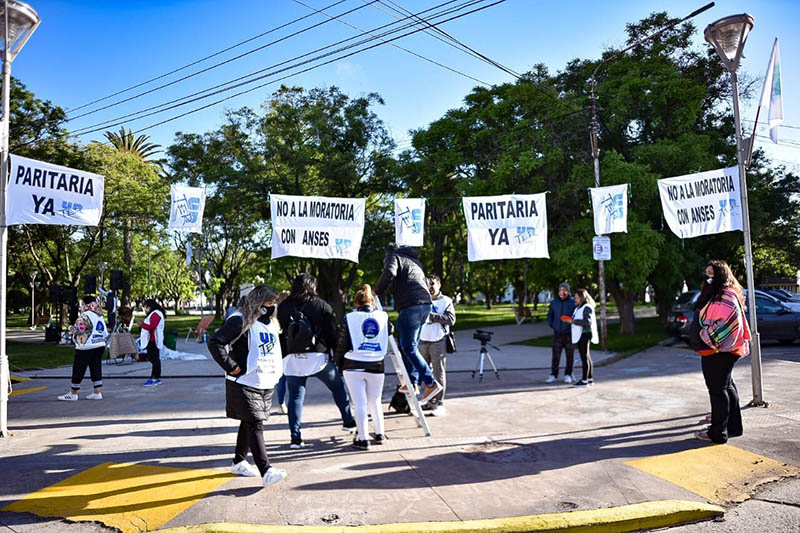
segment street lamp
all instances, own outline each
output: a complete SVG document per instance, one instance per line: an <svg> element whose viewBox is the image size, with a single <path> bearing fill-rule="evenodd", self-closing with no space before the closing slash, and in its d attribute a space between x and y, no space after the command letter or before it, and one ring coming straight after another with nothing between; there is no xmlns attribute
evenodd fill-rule
<svg viewBox="0 0 800 533"><path fill-rule="evenodd" d="M39 272L34 271L30 273L31 283L31 325L30 329L34 332L36 328L35 305L35 279Z"/></svg>
<svg viewBox="0 0 800 533"><path fill-rule="evenodd" d="M712 45L720 57L731 78L737 148L737 160L741 195L745 254L745 264L747 280L749 313L752 338L751 345L751 355L753 398L751 406L766 406L763 397L760 339L757 321L752 246L749 215L745 162L749 157L751 139L742 139L740 114L737 71L747 37L754 24L754 18L748 14L739 14L723 18L707 26L704 32L705 40Z"/></svg>
<svg viewBox="0 0 800 533"><path fill-rule="evenodd" d="M12 62L41 22L36 12L27 4L13 0L3 0L0 16L0 33L2 37L2 107L3 115L0 124L0 178L2 182L0 186L0 437L8 437L7 419L8 387L10 382L8 357L6 350L7 234L5 207L8 163L10 111L10 74Z"/></svg>

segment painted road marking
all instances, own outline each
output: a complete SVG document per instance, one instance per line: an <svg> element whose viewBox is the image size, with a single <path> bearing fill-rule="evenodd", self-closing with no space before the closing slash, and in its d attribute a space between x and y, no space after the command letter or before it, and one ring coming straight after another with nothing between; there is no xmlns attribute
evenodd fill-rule
<svg viewBox="0 0 800 533"><path fill-rule="evenodd" d="M39 387L35 387L23 389L14 389L9 395L9 397L12 397L21 395L42 390L46 389L48 386L41 386Z"/></svg>
<svg viewBox="0 0 800 533"><path fill-rule="evenodd" d="M73 521L97 521L126 533L156 529L193 505L209 493L234 477L226 472L203 469L193 469L109 462L96 466L29 495L5 507L4 511L33 513L41 516L60 517Z"/></svg>
<svg viewBox="0 0 800 533"><path fill-rule="evenodd" d="M749 498L758 485L787 477L800 476L800 468L726 444L727 445L712 445L680 452L629 461L625 464L666 480L716 503L724 504L743 501Z"/></svg>
<svg viewBox="0 0 800 533"><path fill-rule="evenodd" d="M30 381L30 378L23 377L21 376L17 376L12 374L10 377L12 383L25 382Z"/></svg>

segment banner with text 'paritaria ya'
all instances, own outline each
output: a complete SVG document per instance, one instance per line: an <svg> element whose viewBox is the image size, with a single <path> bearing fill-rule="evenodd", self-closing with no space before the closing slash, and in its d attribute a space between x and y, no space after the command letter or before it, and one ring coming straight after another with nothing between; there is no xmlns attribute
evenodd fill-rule
<svg viewBox="0 0 800 533"><path fill-rule="evenodd" d="M467 222L468 234L468 261L522 258L549 258L547 234L546 193L537 194L485 196L481 197L466 197L462 199L464 214Z"/></svg>
<svg viewBox="0 0 800 533"><path fill-rule="evenodd" d="M272 194L270 200L272 228L272 258L289 256L325 259L345 259L357 263L364 229L365 211L365 199L331 198L327 197L278 195Z"/></svg>
<svg viewBox="0 0 800 533"><path fill-rule="evenodd" d="M99 224L102 213L104 190L104 176L35 160L11 154L11 173L8 182L6 216L6 225L29 224L95 226Z"/></svg>

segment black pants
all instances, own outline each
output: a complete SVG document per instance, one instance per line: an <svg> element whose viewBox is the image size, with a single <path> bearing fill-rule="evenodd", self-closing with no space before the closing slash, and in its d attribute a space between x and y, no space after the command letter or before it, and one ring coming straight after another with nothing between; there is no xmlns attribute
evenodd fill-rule
<svg viewBox="0 0 800 533"><path fill-rule="evenodd" d="M593 363L591 357L589 344L592 336L590 332L585 332L581 337L577 344L582 364L582 380L593 380Z"/></svg>
<svg viewBox="0 0 800 533"><path fill-rule="evenodd" d="M89 368L93 386L97 388L102 387L102 358L106 347L99 347L94 349L84 350L75 350L71 382L71 388L75 390L79 390L87 368Z"/></svg>
<svg viewBox="0 0 800 533"><path fill-rule="evenodd" d="M160 379L161 375L161 369L160 352L155 342L154 341L150 341L147 346L147 356L152 365L151 379Z"/></svg>
<svg viewBox="0 0 800 533"><path fill-rule="evenodd" d="M566 364L565 375L572 375L574 362L574 346L572 343L570 333L554 333L553 338L551 370L551 375L558 377L558 374L562 350L566 350Z"/></svg>
<svg viewBox="0 0 800 533"><path fill-rule="evenodd" d="M734 354L721 352L711 355L701 357L701 362L703 374L709 393L711 408L711 425L708 431L708 435L714 442L721 443L727 442L728 437L735 437L743 435L743 429L738 392L732 377L732 370L739 357Z"/></svg>
<svg viewBox="0 0 800 533"><path fill-rule="evenodd" d="M252 453L256 465L263 478L270 466L266 450L263 434L263 421L250 422L241 420L238 432L234 459L234 464L238 464L247 458L248 452Z"/></svg>

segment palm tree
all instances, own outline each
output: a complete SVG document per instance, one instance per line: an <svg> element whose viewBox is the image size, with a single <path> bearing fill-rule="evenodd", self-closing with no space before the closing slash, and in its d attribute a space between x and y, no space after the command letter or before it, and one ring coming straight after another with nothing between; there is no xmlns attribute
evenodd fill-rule
<svg viewBox="0 0 800 533"><path fill-rule="evenodd" d="M149 157L161 151L161 146L153 143L148 142L149 136L142 134L135 138L132 130L126 130L123 125L118 133L106 131L105 136L115 149L121 152L131 153L146 162L155 164L160 166L161 160L153 160Z"/></svg>

